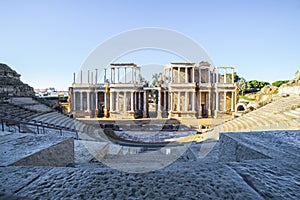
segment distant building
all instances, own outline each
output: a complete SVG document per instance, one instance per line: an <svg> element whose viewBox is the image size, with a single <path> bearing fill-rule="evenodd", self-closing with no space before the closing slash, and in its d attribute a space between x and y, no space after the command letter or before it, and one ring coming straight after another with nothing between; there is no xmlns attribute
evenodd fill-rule
<svg viewBox="0 0 300 200"><path fill-rule="evenodd" d="M149 117L149 105L148 94L150 90L156 90L156 114L158 118L168 118L189 117L193 118L212 117L216 117L218 113L226 113L235 111L236 95L236 88L234 84L234 67L216 67L212 70L208 62L200 62L199 64L191 63L171 63L165 66L159 84L154 88L150 88L141 82L141 68L132 63L110 64L110 77L108 80L106 69L104 76L105 83L93 83L93 81L86 83L82 83L82 75L80 83L75 83L75 77L73 85L69 89L69 98L71 110L75 117L88 117L133 118L145 118Z"/></svg>

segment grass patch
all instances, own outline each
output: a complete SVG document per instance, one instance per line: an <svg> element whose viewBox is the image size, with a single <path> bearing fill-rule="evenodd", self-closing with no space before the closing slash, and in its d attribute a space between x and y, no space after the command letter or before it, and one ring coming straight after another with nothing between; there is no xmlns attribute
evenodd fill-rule
<svg viewBox="0 0 300 200"><path fill-rule="evenodd" d="M246 96L240 96L237 98L242 99L243 99L251 101L256 100L255 98L250 98Z"/></svg>

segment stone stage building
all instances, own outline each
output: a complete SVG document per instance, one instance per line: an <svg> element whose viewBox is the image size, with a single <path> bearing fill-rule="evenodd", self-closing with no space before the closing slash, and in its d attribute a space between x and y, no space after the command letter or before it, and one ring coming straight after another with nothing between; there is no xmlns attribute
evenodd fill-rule
<svg viewBox="0 0 300 200"><path fill-rule="evenodd" d="M88 72L88 79L87 83L83 83L81 71L80 83L75 83L75 73L73 85L69 89L69 98L71 110L75 117L94 117L117 118L145 118L149 117L149 94L150 90L156 90L156 116L159 118L176 118L181 117L198 118L217 117L218 113L230 113L234 111L237 98L237 94L236 87L234 83L234 67L216 67L212 70L209 62L200 62L199 64L191 63L171 63L165 66L161 77L156 87L150 88L141 81L141 68L134 63L110 64L110 79L107 78L107 68L104 72L104 83L97 83L97 74L93 83L93 73Z"/></svg>

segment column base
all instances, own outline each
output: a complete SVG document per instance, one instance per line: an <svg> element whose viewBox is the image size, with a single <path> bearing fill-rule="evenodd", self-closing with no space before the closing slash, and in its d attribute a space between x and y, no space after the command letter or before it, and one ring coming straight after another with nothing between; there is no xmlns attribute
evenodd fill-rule
<svg viewBox="0 0 300 200"><path fill-rule="evenodd" d="M109 110L108 109L104 109L104 116L105 118L109 118Z"/></svg>
<svg viewBox="0 0 300 200"><path fill-rule="evenodd" d="M162 118L162 113L163 112L159 111L157 113L157 118Z"/></svg>

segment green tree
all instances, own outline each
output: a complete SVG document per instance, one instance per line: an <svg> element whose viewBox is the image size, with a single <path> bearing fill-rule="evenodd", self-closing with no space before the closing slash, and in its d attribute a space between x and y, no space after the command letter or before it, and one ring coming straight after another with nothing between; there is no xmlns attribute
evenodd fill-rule
<svg viewBox="0 0 300 200"><path fill-rule="evenodd" d="M240 81L240 77L238 76L236 72L234 72L234 82L239 82ZM227 74L227 75L231 80L232 75L233 74Z"/></svg>
<svg viewBox="0 0 300 200"><path fill-rule="evenodd" d="M159 82L160 76L161 78L162 73L156 73L152 75L152 81L151 86L153 87L157 86L157 85Z"/></svg>
<svg viewBox="0 0 300 200"><path fill-rule="evenodd" d="M290 81L288 80L279 80L274 82L273 81L272 85L278 87L282 86L281 85L286 83Z"/></svg>
<svg viewBox="0 0 300 200"><path fill-rule="evenodd" d="M259 83L259 89L260 89L268 85L271 85L269 84L271 83L262 81L260 82Z"/></svg>
<svg viewBox="0 0 300 200"><path fill-rule="evenodd" d="M255 80L250 80L252 81L249 81L250 88L257 89L255 88L259 88L259 81Z"/></svg>
<svg viewBox="0 0 300 200"><path fill-rule="evenodd" d="M239 82L238 85L239 91L240 91L242 96L243 96L245 91L246 91L247 87L247 85L246 80L242 77L241 77Z"/></svg>

